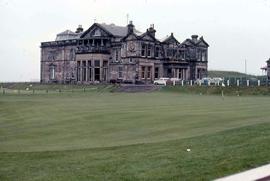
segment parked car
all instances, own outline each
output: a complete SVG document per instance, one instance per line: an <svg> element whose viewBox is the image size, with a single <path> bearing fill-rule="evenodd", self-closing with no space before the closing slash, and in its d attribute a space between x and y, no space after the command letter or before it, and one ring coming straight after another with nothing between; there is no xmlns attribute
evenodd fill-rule
<svg viewBox="0 0 270 181"><path fill-rule="evenodd" d="M207 77L203 78L200 80L201 82L202 83L200 84L207 85L211 84L212 80L210 77ZM199 81L198 81L198 82L199 82Z"/></svg>
<svg viewBox="0 0 270 181"><path fill-rule="evenodd" d="M205 84L203 83L205 82L201 79L198 79L194 81L194 84L199 85Z"/></svg>
<svg viewBox="0 0 270 181"><path fill-rule="evenodd" d="M167 80L168 82L169 78L160 78L154 81L155 86L156 85L167 85Z"/></svg>
<svg viewBox="0 0 270 181"><path fill-rule="evenodd" d="M219 77L214 77L211 82L213 84L217 85L221 85L223 83L223 79Z"/></svg>

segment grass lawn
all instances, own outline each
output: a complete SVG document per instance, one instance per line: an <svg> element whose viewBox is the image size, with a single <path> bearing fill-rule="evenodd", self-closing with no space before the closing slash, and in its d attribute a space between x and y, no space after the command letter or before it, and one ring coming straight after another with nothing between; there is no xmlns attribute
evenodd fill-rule
<svg viewBox="0 0 270 181"><path fill-rule="evenodd" d="M0 95L0 180L20 180L24 181L39 180L148 180L209 180L265 164L270 162L270 116L269 112L270 104L270 97L250 96L242 97L230 96L223 99L219 96L194 95L163 91L151 93L120 93L98 92L28 95ZM191 152L186 152L187 148L191 148Z"/></svg>

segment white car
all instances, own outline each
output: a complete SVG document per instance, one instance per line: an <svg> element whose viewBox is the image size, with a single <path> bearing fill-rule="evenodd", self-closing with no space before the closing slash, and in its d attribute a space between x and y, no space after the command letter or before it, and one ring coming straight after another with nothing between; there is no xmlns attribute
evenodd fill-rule
<svg viewBox="0 0 270 181"><path fill-rule="evenodd" d="M155 86L156 85L166 85L168 80L170 79L168 78L160 78L154 81Z"/></svg>
<svg viewBox="0 0 270 181"><path fill-rule="evenodd" d="M206 85L210 85L212 81L213 80L209 77L204 77L206 78L202 78L201 80L197 80L198 84L199 82L200 81L201 81L201 84Z"/></svg>
<svg viewBox="0 0 270 181"><path fill-rule="evenodd" d="M223 83L223 79L219 77L215 77L212 79L212 83L216 85L219 85Z"/></svg>

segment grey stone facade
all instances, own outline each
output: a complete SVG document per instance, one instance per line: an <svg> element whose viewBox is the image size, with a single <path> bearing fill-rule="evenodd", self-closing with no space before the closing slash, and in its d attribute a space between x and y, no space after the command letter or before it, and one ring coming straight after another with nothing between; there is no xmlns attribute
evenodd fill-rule
<svg viewBox="0 0 270 181"><path fill-rule="evenodd" d="M161 40L155 36L156 31L153 24L143 33L137 31L131 21L126 27L117 26L113 24L109 25L105 24L94 23L88 30L84 31L81 26L74 32L68 30L62 33L58 34L55 41L41 43L41 83L48 83L54 82L59 83L88 83L111 82L118 81L123 82L134 83L138 82L143 83L151 83L160 77L177 78L184 80L195 80L207 76L208 60L208 45L204 39L195 35L181 43L172 34Z"/></svg>

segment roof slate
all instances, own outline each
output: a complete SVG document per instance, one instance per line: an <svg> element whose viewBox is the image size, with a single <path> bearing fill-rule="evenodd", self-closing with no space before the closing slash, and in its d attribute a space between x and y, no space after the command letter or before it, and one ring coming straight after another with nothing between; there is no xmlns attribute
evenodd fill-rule
<svg viewBox="0 0 270 181"><path fill-rule="evenodd" d="M58 41L67 40L74 39L78 39L80 37L80 33L76 33L70 30L67 30L58 34L57 35L55 40Z"/></svg>
<svg viewBox="0 0 270 181"><path fill-rule="evenodd" d="M100 24L98 22L98 26L99 25L103 28L109 32L113 35L115 36L122 37L126 36L128 32L128 27L124 26L118 26L114 24L109 24L109 25L104 23ZM135 33L138 34L142 34L137 30L135 28Z"/></svg>

